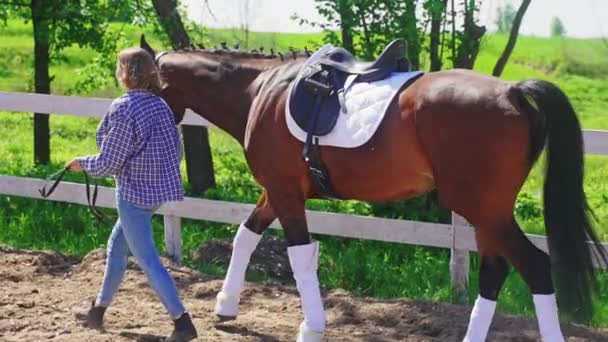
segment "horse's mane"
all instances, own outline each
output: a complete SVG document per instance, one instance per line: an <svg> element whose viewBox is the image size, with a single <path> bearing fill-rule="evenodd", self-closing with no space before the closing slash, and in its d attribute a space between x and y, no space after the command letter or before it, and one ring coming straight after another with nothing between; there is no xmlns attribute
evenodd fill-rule
<svg viewBox="0 0 608 342"><path fill-rule="evenodd" d="M306 47L304 51L298 51L291 49L284 54L270 49L270 53L263 53L264 49L246 51L237 49L230 49L224 43L221 48L206 48L200 44L196 47L178 49L171 52L181 54L193 54L205 57L215 56L218 58L210 58L216 65L218 74L223 75L229 74L242 68L244 62L250 65L254 61L275 61L277 62L265 65L259 70L264 75L260 78L261 82L258 85L259 89L265 88L265 85L289 84L296 76L299 69L299 64L304 62L314 51L310 51ZM248 62L242 61L247 59Z"/></svg>
<svg viewBox="0 0 608 342"><path fill-rule="evenodd" d="M312 52L305 47L304 51L297 51L291 47L288 52L275 52L274 49L270 48L270 53L264 53L264 47L247 51L238 49L238 45L235 45L234 49L227 47L226 43L222 42L222 48L206 48L200 44L196 47L180 49L174 52L183 53L201 53L232 58L236 58L259 59L263 60L268 59L279 59L282 61L298 60L297 59L310 57Z"/></svg>

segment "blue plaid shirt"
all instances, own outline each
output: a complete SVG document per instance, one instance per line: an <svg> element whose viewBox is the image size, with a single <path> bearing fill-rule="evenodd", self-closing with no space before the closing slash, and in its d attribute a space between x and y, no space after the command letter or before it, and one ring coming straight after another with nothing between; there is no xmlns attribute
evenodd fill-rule
<svg viewBox="0 0 608 342"><path fill-rule="evenodd" d="M93 176L114 176L118 190L123 199L134 204L145 206L157 205L169 201L182 200L184 195L180 172L180 163L182 156L182 147L178 128L176 127L172 111L161 98L145 90L131 90L114 101L98 127L96 140L100 153L96 155L78 158L82 167Z"/></svg>

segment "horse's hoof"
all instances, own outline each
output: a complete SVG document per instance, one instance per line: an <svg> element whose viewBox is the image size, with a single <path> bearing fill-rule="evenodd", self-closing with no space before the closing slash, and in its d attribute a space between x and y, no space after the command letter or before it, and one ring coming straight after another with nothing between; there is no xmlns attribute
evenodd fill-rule
<svg viewBox="0 0 608 342"><path fill-rule="evenodd" d="M239 313L239 306L240 298L235 296L228 295L221 290L216 297L215 313L222 321L236 319Z"/></svg>
<svg viewBox="0 0 608 342"><path fill-rule="evenodd" d="M216 314L216 315L221 323L229 321L236 320L236 316L226 316L218 314Z"/></svg>
<svg viewBox="0 0 608 342"><path fill-rule="evenodd" d="M305 323L306 322L302 322L301 324L296 342L322 342L324 337L324 332L317 332L309 329Z"/></svg>

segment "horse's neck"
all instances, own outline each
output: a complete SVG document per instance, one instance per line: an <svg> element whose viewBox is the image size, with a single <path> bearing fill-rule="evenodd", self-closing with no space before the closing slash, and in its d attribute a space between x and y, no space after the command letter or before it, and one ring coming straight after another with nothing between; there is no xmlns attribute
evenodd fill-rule
<svg viewBox="0 0 608 342"><path fill-rule="evenodd" d="M226 132L233 137L242 145L244 141L245 130L249 112L254 95L250 89L250 85L254 78L250 73L246 75L231 75L213 84L213 88L206 91L194 92L191 96L197 99L198 105L191 108L201 116Z"/></svg>
<svg viewBox="0 0 608 342"><path fill-rule="evenodd" d="M222 76L222 78L215 81L211 89L192 94L192 98L199 100L200 106L192 109L200 115L232 136L243 146L249 114L254 98L261 93L268 97L268 92L263 91L263 88L274 87L277 83L288 83L296 74L301 61L289 63L276 62L272 65L268 62L257 64L253 61L249 66L243 66Z"/></svg>

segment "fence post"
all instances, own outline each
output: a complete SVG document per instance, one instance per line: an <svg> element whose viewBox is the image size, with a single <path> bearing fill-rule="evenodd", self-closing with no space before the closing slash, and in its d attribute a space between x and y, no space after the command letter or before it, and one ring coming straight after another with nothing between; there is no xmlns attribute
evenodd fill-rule
<svg viewBox="0 0 608 342"><path fill-rule="evenodd" d="M165 248L166 250L165 255L170 258L175 262L179 264L181 263L182 254L181 247L181 217L179 217L168 215L163 216L164 221L165 241Z"/></svg>
<svg viewBox="0 0 608 342"><path fill-rule="evenodd" d="M468 294L467 290L468 286L469 272L470 264L469 251L465 249L458 249L457 226L468 225L465 219L452 211L452 240L450 266L452 293L452 302L459 304L466 304L468 301Z"/></svg>

